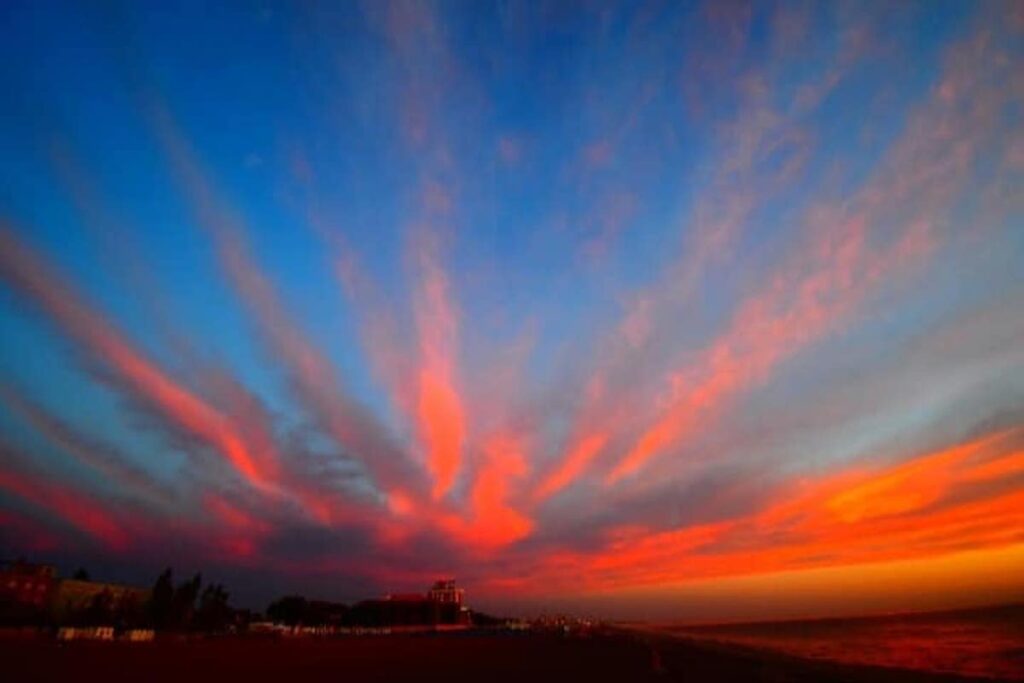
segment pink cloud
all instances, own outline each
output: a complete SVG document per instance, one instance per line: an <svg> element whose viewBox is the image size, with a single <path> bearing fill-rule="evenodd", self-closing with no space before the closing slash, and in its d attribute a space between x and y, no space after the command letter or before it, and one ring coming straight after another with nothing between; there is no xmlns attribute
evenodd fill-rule
<svg viewBox="0 0 1024 683"><path fill-rule="evenodd" d="M32 476L0 469L0 488L34 506L54 515L62 522L88 535L111 550L122 552L130 547L132 540L128 530L98 502L69 489Z"/></svg>
<svg viewBox="0 0 1024 683"><path fill-rule="evenodd" d="M69 336L79 342L114 371L136 397L155 408L172 423L211 446L249 483L259 488L268 487L276 464L273 453L257 453L252 450L230 420L219 411L177 383L133 348L101 317L85 306L37 256L15 238L11 232L0 233L0 273L23 292Z"/></svg>

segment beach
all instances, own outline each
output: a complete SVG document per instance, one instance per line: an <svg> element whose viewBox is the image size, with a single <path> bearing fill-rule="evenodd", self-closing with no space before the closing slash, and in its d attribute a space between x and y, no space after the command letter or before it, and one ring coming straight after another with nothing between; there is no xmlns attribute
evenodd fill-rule
<svg viewBox="0 0 1024 683"><path fill-rule="evenodd" d="M771 652L802 660L821 661L844 665L872 666L889 669L910 670L1000 680L1024 680L1024 605L1011 604L932 612L880 614L871 616L804 619L695 626L669 623L634 625L632 630L657 636L670 636L700 643L707 647L723 647L738 651Z"/></svg>
<svg viewBox="0 0 1024 683"><path fill-rule="evenodd" d="M710 681L963 681L980 679L806 660L755 649L717 645L646 631L610 628L583 635L566 636L555 633L514 633L473 631L457 634L371 636L336 638L263 638L255 637L161 638L151 643L105 642L75 642L61 644L47 637L5 637L0 640L0 653L5 680L36 681L96 680L111 681L251 680L456 681Z"/></svg>

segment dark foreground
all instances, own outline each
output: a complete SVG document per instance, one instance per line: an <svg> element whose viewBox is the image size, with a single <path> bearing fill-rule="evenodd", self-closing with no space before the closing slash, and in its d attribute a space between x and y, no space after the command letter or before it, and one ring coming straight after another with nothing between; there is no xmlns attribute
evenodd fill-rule
<svg viewBox="0 0 1024 683"><path fill-rule="evenodd" d="M323 639L221 638L182 640L165 639L153 643L95 642L58 643L48 639L7 638L0 640L0 659L4 681L285 681L289 683L324 680L373 681L472 681L482 683L506 681L692 681L954 681L967 679L806 661L758 652L709 646L666 637L621 631L610 631L585 637L535 634L479 634L411 635Z"/></svg>

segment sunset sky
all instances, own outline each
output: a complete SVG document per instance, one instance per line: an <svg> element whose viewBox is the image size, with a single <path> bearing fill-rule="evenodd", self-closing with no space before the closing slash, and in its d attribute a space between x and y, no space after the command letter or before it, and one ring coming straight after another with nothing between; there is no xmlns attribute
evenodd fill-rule
<svg viewBox="0 0 1024 683"><path fill-rule="evenodd" d="M662 3L466 2L0 3L0 555L88 567L94 576L149 584L166 564L226 583L236 603L259 607L283 592L347 601L456 576L474 605L521 614L562 608L615 617L705 620L850 613L1024 600L1024 4L1017 2Z"/></svg>

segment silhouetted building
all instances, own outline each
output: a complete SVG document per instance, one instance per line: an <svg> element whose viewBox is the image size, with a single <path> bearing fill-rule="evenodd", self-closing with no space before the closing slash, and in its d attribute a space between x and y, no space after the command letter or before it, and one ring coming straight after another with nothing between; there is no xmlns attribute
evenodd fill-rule
<svg viewBox="0 0 1024 683"><path fill-rule="evenodd" d="M15 624L76 621L85 618L102 619L140 612L149 597L149 590L118 584L59 578L53 566L16 561L0 566L0 621Z"/></svg>
<svg viewBox="0 0 1024 683"><path fill-rule="evenodd" d="M464 597L463 589L457 588L453 580L437 581L426 595L416 593L390 594L383 599L362 601L353 606L349 615L349 622L355 625L375 627L456 625L468 623L469 613L462 605Z"/></svg>
<svg viewBox="0 0 1024 683"><path fill-rule="evenodd" d="M54 617L59 621L91 610L103 613L120 614L141 610L149 598L151 590L119 584L70 579L58 580L51 603Z"/></svg>
<svg viewBox="0 0 1024 683"><path fill-rule="evenodd" d="M53 566L28 563L20 560L5 564L0 569L0 601L8 607L21 611L32 609L42 612L48 609L57 583L56 570Z"/></svg>
<svg viewBox="0 0 1024 683"><path fill-rule="evenodd" d="M435 582L428 594L429 599L433 600L440 603L452 603L456 604L461 608L464 601L464 589L457 588L454 579L448 579Z"/></svg>

